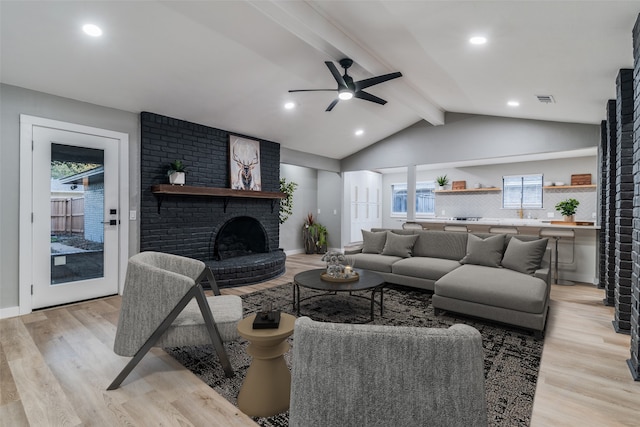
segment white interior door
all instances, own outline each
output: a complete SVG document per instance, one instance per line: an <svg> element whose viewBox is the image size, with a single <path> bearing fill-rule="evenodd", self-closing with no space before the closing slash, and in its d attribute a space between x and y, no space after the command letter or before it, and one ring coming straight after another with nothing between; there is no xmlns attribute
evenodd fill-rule
<svg viewBox="0 0 640 427"><path fill-rule="evenodd" d="M78 132L33 126L33 139L32 243L33 249L32 265L33 283L32 308L40 308L114 294L118 292L119 203L118 168L118 141L111 138Z"/></svg>

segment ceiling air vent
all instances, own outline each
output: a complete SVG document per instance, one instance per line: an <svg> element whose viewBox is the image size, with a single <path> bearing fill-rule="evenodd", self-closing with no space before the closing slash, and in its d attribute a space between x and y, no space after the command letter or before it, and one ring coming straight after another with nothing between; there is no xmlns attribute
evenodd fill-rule
<svg viewBox="0 0 640 427"><path fill-rule="evenodd" d="M537 98L539 102L547 104L550 104L555 103L553 96L549 95L536 95Z"/></svg>

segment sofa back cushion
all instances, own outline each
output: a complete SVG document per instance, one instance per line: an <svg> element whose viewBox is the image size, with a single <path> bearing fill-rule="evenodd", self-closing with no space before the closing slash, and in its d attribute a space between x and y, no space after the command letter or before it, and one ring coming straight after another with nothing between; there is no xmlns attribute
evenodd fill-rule
<svg viewBox="0 0 640 427"><path fill-rule="evenodd" d="M362 230L363 240L363 246L362 253L367 253L380 254L384 247L386 241L387 235L387 231L371 232L366 230Z"/></svg>
<svg viewBox="0 0 640 427"><path fill-rule="evenodd" d="M382 251L382 255L398 256L399 257L406 258L411 256L414 245L418 237L417 235L401 235L388 231L387 233L385 245Z"/></svg>
<svg viewBox="0 0 640 427"><path fill-rule="evenodd" d="M439 258L455 260L459 260L465 256L466 252L468 233L463 233L440 231L417 230L416 233L419 236L413 248L413 256L417 256Z"/></svg>
<svg viewBox="0 0 640 427"><path fill-rule="evenodd" d="M517 237L512 237L510 240L502 260L502 266L509 269L533 276L538 268L539 269L548 243L548 239L538 239L526 242Z"/></svg>
<svg viewBox="0 0 640 427"><path fill-rule="evenodd" d="M499 267L503 256L505 235L503 234L492 235L484 239L476 235L472 234L468 236L466 255L459 261L463 264L472 264L493 267Z"/></svg>

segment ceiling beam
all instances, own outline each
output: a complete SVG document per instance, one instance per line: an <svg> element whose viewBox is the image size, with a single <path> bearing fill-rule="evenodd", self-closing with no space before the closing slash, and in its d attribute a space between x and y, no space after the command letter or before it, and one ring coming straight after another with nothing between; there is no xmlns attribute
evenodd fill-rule
<svg viewBox="0 0 640 427"><path fill-rule="evenodd" d="M362 68L373 76L396 71L367 48L364 43L356 39L354 35L348 34L329 20L315 9L310 3L297 1L270 1L250 0L249 3L282 27L315 49L336 60L346 57L352 58ZM404 104L420 117L435 126L444 124L444 111L413 85L407 77L402 78L394 82L393 98Z"/></svg>

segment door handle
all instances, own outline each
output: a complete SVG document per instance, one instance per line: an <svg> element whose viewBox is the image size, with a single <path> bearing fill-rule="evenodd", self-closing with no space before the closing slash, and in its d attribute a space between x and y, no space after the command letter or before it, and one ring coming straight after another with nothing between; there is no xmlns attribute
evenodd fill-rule
<svg viewBox="0 0 640 427"><path fill-rule="evenodd" d="M101 223L105 224L112 225L118 225L118 220L113 219L108 221L104 221Z"/></svg>

